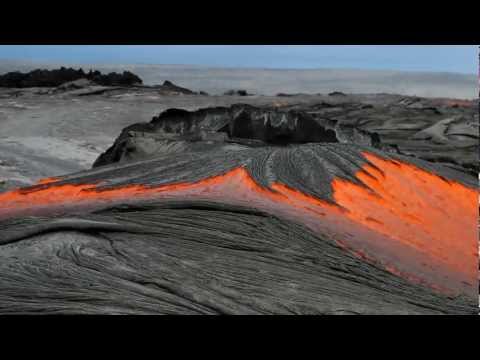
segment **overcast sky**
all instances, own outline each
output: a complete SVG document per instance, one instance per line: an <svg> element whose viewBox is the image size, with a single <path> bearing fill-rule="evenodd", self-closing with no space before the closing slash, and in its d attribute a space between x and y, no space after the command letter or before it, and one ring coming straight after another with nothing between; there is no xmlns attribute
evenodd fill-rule
<svg viewBox="0 0 480 360"><path fill-rule="evenodd" d="M478 74L478 47L474 45L442 46L427 45L417 46L405 45L401 46L379 45L334 46L314 45L160 45L55 45L0 45L0 59L18 59L44 62L67 63L158 64L186 64L222 67L292 68L337 68L382 69L414 71L434 71Z"/></svg>

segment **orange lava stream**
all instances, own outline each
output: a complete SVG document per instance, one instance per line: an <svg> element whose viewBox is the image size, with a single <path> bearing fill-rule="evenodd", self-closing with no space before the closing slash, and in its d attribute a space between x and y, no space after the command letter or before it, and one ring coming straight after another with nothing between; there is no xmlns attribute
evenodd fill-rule
<svg viewBox="0 0 480 360"><path fill-rule="evenodd" d="M368 153L363 153L371 164L382 170L382 173L370 165L364 166L363 170L357 173L356 177L373 190L374 194L359 186L336 178L332 185L335 191L335 202L349 210L347 217L369 228L409 247L436 259L453 271L470 275L478 269L478 191L466 187L458 183L447 180L406 163L389 161Z"/></svg>
<svg viewBox="0 0 480 360"><path fill-rule="evenodd" d="M341 179L335 179L332 183L334 201L338 206L307 195L276 182L268 189L258 186L244 168L237 168L225 174L201 180L195 183L183 183L153 187L134 185L99 191L96 184L70 185L55 185L55 179L42 181L39 186L15 190L0 194L0 219L18 216L53 214L79 210L83 208L99 208L122 202L134 203L143 199L172 199L209 200L249 206L304 224L322 237L333 239L340 245L365 260L374 263L395 274L411 281L425 284L437 290L455 294L464 293L472 295L477 293L478 247L477 219L478 215L478 192L455 182L448 181L407 163L383 159L368 153L363 153L371 164L367 164L356 175L369 189Z"/></svg>

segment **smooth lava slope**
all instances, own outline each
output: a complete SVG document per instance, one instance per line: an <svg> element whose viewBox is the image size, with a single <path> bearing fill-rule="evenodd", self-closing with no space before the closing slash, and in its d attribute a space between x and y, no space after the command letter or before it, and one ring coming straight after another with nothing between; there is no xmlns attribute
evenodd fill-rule
<svg viewBox="0 0 480 360"><path fill-rule="evenodd" d="M187 181L170 181L167 173L163 176L167 183L158 184L153 169L150 181L146 180L145 171L135 180L123 180L124 173L135 173L135 169L154 168L154 162L127 165L121 174L122 166L109 167L58 179L46 179L36 186L0 194L0 222L7 219L30 216L55 216L62 214L85 212L121 203L132 203L163 199L207 200L251 207L297 222L334 241L346 250L361 258L409 281L426 286L442 294L474 296L478 289L478 233L477 229L478 207L478 189L445 177L402 160L385 157L376 152L361 150L355 156L364 158L350 179L341 175L330 178L331 196L315 196L313 191L307 191L309 182L319 180L297 172L289 177L306 176L303 186L279 173L273 163L285 158L285 150L267 150L270 161L264 161L262 172L251 165L257 161L240 161L237 157L230 168L219 169L217 174ZM0 236L0 244L13 241L10 235ZM259 180L258 172L268 179L268 185ZM122 181L110 181L116 177Z"/></svg>

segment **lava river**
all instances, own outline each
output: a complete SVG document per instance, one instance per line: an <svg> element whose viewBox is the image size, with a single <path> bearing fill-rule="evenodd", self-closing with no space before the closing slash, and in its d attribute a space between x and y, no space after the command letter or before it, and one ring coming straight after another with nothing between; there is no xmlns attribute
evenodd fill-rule
<svg viewBox="0 0 480 360"><path fill-rule="evenodd" d="M332 183L334 204L302 193L279 182L271 184L269 189L259 186L244 167L240 167L223 174L192 183L169 184L156 187L135 185L99 190L97 184L57 184L54 178L41 182L41 186L15 190L0 194L0 220L20 216L45 215L106 207L113 204L155 199L180 199L217 201L253 207L301 223L314 231L322 238L331 239L351 253L405 279L451 295L465 294L473 297L478 291L478 232L477 228L478 208L478 191L456 182L447 180L410 164L386 159L364 152L363 156L370 162L354 175L367 186L361 186L337 177Z"/></svg>

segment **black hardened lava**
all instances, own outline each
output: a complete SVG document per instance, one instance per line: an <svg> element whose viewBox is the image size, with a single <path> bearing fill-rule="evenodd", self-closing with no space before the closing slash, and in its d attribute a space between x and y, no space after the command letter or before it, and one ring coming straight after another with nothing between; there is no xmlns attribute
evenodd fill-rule
<svg viewBox="0 0 480 360"><path fill-rule="evenodd" d="M65 83L81 79L86 79L92 81L97 84L105 86L127 86L131 85L142 84L142 80L136 75L128 71L121 73L117 73L113 72L108 74L103 74L98 71L93 71L85 72L81 69L76 70L72 68L61 67L61 68L52 70L38 69L26 73L16 72L10 72L0 76L0 87L18 88L41 87L56 87Z"/></svg>

